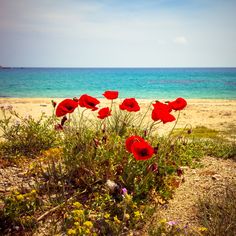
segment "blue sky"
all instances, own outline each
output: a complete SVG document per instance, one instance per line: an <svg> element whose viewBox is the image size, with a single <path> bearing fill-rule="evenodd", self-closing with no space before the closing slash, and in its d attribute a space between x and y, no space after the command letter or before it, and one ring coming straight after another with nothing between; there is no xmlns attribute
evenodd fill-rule
<svg viewBox="0 0 236 236"><path fill-rule="evenodd" d="M0 65L9 66L54 67L203 67L226 66L231 67L236 66L236 1L232 0L125 0L44 0L0 0Z"/></svg>

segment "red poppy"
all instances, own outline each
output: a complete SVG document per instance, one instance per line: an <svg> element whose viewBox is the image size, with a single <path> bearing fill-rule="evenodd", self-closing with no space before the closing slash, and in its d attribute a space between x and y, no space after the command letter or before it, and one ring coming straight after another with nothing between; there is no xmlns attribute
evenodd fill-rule
<svg viewBox="0 0 236 236"><path fill-rule="evenodd" d="M103 96L109 100L112 100L118 98L118 91L105 91L103 94Z"/></svg>
<svg viewBox="0 0 236 236"><path fill-rule="evenodd" d="M172 108L167 104L157 101L155 102L157 103L153 104L154 109L163 110L170 112L172 111Z"/></svg>
<svg viewBox="0 0 236 236"><path fill-rule="evenodd" d="M93 97L86 94L85 94L81 96L78 100L79 105L82 107L89 108L87 109L92 109L92 111L94 111L98 109L96 106L97 105L101 102L100 101Z"/></svg>
<svg viewBox="0 0 236 236"><path fill-rule="evenodd" d="M135 99L136 98L126 98L119 107L120 107L121 110L126 110L130 112L136 112L140 110L140 107Z"/></svg>
<svg viewBox="0 0 236 236"><path fill-rule="evenodd" d="M187 103L185 99L181 98L177 98L176 100L168 103L168 106L172 108L174 110L180 110L184 109L187 105Z"/></svg>
<svg viewBox="0 0 236 236"><path fill-rule="evenodd" d="M58 104L57 108L56 109L56 116L59 117L66 115L67 113L71 113L78 107L78 103L74 101L71 99L66 99L64 100Z"/></svg>
<svg viewBox="0 0 236 236"><path fill-rule="evenodd" d="M134 142L141 142L145 141L142 137L138 136L132 136L126 139L126 147L127 151L131 153L132 152L131 148Z"/></svg>
<svg viewBox="0 0 236 236"><path fill-rule="evenodd" d="M138 160L147 160L151 158L154 153L154 151L150 144L145 141L141 141L143 142L134 142L131 148L133 154L135 159Z"/></svg>
<svg viewBox="0 0 236 236"><path fill-rule="evenodd" d="M111 116L111 110L107 107L103 108L98 111L98 116L97 117L101 119L103 119L109 116Z"/></svg>
<svg viewBox="0 0 236 236"><path fill-rule="evenodd" d="M175 117L168 112L169 111L163 110L159 110L154 108L154 110L152 112L152 119L155 121L161 120L164 124L168 122L171 122L175 120Z"/></svg>

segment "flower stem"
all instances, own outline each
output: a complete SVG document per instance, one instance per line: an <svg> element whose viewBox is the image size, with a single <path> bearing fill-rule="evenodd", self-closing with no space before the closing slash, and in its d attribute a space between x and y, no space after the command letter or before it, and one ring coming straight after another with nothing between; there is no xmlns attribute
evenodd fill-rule
<svg viewBox="0 0 236 236"><path fill-rule="evenodd" d="M178 122L180 115L180 111L178 111L178 115L175 123L168 136L168 140L169 139L175 128Z"/></svg>
<svg viewBox="0 0 236 236"><path fill-rule="evenodd" d="M144 119L146 116L149 110L150 109L153 102L151 102L148 107L140 122L138 127L141 127L142 124Z"/></svg>

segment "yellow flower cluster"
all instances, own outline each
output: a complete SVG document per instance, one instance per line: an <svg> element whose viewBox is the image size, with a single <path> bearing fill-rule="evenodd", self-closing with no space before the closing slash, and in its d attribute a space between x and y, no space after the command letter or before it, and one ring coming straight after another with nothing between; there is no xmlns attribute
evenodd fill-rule
<svg viewBox="0 0 236 236"><path fill-rule="evenodd" d="M71 215L68 218L70 217L73 223L73 227L67 230L67 235L93 235L95 236L97 234L92 233L93 223L89 220L87 220L87 216L85 211L83 208L82 204L79 202L75 202L72 204L74 209L71 211Z"/></svg>

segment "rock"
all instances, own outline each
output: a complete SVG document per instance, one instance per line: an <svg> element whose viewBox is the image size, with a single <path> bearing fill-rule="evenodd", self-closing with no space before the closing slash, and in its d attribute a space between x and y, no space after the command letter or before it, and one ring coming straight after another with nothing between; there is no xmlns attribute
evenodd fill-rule
<svg viewBox="0 0 236 236"><path fill-rule="evenodd" d="M213 176L212 174L212 179L215 180L219 180L223 177L222 176L218 174L214 174Z"/></svg>

